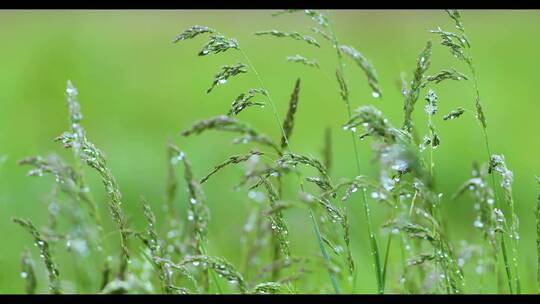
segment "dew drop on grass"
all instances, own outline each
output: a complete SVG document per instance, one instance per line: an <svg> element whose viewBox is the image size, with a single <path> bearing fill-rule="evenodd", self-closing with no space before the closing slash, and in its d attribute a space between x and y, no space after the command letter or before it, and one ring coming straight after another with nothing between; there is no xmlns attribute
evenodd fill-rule
<svg viewBox="0 0 540 304"><path fill-rule="evenodd" d="M474 222L474 227L479 228L485 227L484 226L484 224L479 220L481 219L476 219Z"/></svg>
<svg viewBox="0 0 540 304"><path fill-rule="evenodd" d="M372 97L377 98L381 97L380 96L380 93L379 93L375 91L372 92Z"/></svg>

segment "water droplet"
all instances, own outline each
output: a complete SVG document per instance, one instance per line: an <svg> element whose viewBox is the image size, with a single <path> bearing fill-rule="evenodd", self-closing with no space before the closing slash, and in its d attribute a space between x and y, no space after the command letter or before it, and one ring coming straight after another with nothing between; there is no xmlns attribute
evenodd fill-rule
<svg viewBox="0 0 540 304"><path fill-rule="evenodd" d="M484 227L484 225L480 220L479 218L475 220L474 223L474 227L479 228L480 228Z"/></svg>
<svg viewBox="0 0 540 304"><path fill-rule="evenodd" d="M197 204L197 200L194 198L190 198L190 203L193 205Z"/></svg>
<svg viewBox="0 0 540 304"><path fill-rule="evenodd" d="M21 278L25 278L24 279L28 277L28 273L26 272L21 272L20 274Z"/></svg>
<svg viewBox="0 0 540 304"><path fill-rule="evenodd" d="M375 91L372 92L372 97L377 98L381 97L380 96L380 93L379 93Z"/></svg>

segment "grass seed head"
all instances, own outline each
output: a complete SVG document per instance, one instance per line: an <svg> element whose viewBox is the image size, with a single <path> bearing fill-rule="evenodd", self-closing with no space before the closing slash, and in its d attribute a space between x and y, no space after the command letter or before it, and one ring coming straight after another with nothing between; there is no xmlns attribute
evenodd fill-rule
<svg viewBox="0 0 540 304"><path fill-rule="evenodd" d="M215 74L213 82L210 88L208 89L207 89L206 93L210 93L217 85L221 85L227 83L228 79L235 76L243 73L247 73L247 66L242 63L238 63L234 65L230 65L222 66L220 71L216 74Z"/></svg>
<svg viewBox="0 0 540 304"><path fill-rule="evenodd" d="M195 25L188 28L174 38L172 42L175 43L185 40L192 39L201 34L208 33L213 33L216 31L213 29L205 26Z"/></svg>

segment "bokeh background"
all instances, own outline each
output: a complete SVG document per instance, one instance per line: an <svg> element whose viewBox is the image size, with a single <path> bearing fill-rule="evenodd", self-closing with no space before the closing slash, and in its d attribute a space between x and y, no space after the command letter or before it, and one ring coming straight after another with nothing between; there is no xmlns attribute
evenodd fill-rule
<svg viewBox="0 0 540 304"><path fill-rule="evenodd" d="M334 177L355 175L350 136L339 127L346 119L345 107L339 97L334 79L335 53L326 43L319 49L294 40L254 36L254 31L273 29L309 34L314 22L300 13L271 18L271 11L226 10L222 11L67 11L0 11L0 201L0 293L24 292L19 263L21 250L27 246L37 255L30 236L10 220L14 216L32 219L38 225L46 224L48 199L53 178L27 177L27 169L16 164L23 157L54 152L69 160L71 156L54 138L68 128L67 109L64 98L66 80L70 78L78 89L84 117L83 124L91 140L104 151L123 193L125 210L136 227L143 227L138 195L144 194L157 211L163 205L166 173L165 139L172 137L192 161L196 175L201 176L230 155L248 150L246 146L231 146L231 136L211 132L192 138L179 138L179 132L198 120L226 112L235 96L258 83L252 74L241 75L207 95L205 91L220 66L241 61L241 55L234 51L206 57L196 55L206 38L200 38L175 45L171 39L189 25L200 24L216 28L226 35L237 38L261 75L283 117L296 77L302 77L302 91L291 143L296 152L320 156L325 127L332 126L334 141ZM535 208L538 189L534 176L540 173L540 161L538 68L540 64L540 11L463 11L463 18L471 43L493 151L504 155L515 177L514 192L521 226L520 263L524 291L535 291ZM439 26L450 29L454 26L443 11L351 11L330 11L342 43L352 45L371 60L378 72L384 96L379 99L372 98L363 73L353 62L347 61L346 72L350 80L353 106L373 104L380 108L395 125L401 125L403 100L398 79L403 72L410 81L420 51L429 38L434 42L431 73L451 66L468 74L464 66L455 60L429 31ZM435 152L437 189L444 194L444 214L452 241L478 242L482 235L473 227L474 215L472 203L468 198L455 201L448 199L469 175L472 162L486 160L482 134L470 111L459 120L437 123L442 143ZM212 214L209 236L209 252L224 256L234 264L239 262L239 235L246 216L246 193L231 190L243 172L238 168L228 168L204 186ZM359 201L351 203L352 245L360 272L355 292L376 292L376 287L369 255L363 215ZM447 82L436 87L442 114L459 106L473 110L473 90L468 82ZM289 216L292 252L316 254L318 249L306 213L292 212ZM245 111L240 117L276 139L280 137L269 108ZM104 218L108 218L105 194L94 172L86 170ZM371 163L370 145L361 142L360 153L365 173L376 177L377 166ZM297 53L321 62L321 71L286 61L286 57ZM312 292L331 291L326 273L322 272L312 285ZM420 99L415 118L420 130L425 130L425 117ZM71 277L72 260L58 260L66 280ZM371 202L378 225L386 212ZM390 272L399 270L399 255L391 256ZM39 263L40 291L46 291L45 274ZM178 204L186 204L186 195L180 190Z"/></svg>

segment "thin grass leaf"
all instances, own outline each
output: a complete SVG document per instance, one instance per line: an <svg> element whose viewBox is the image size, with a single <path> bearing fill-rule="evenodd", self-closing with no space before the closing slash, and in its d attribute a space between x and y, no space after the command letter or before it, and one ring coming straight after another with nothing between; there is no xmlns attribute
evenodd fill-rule
<svg viewBox="0 0 540 304"><path fill-rule="evenodd" d="M210 88L208 89L207 89L206 93L210 93L217 85L222 85L226 83L227 83L228 79L235 76L243 73L247 73L247 66L242 63L237 63L237 64L229 66L230 65L222 66L220 70L217 74L215 74L213 82Z"/></svg>
<svg viewBox="0 0 540 304"><path fill-rule="evenodd" d="M339 48L341 52L345 53L347 55L355 61L360 67L364 72L367 78L368 83L372 90L372 96L375 98L381 97L382 93L379 86L377 73L372 64L358 51L354 48L346 45L341 45Z"/></svg>
<svg viewBox="0 0 540 304"><path fill-rule="evenodd" d="M215 32L215 30L205 26L195 25L188 28L174 38L172 42L175 43L185 40L192 39L201 34L207 33L211 33Z"/></svg>
<svg viewBox="0 0 540 304"><path fill-rule="evenodd" d="M318 47L320 47L320 45L315 38L312 37L307 35L302 35L296 32L285 32L277 30L269 30L265 31L260 31L255 33L256 36L268 35L281 38L283 37L287 37L291 38L295 40L304 41L309 44Z"/></svg>
<svg viewBox="0 0 540 304"><path fill-rule="evenodd" d="M40 250L40 256L44 263L47 270L49 283L49 291L54 294L58 294L62 293L60 285L59 272L58 268L56 264L53 260L52 255L50 249L50 245L48 240L44 238L31 221L17 218L13 218L12 220L19 225L28 231L32 236L34 240L35 244Z"/></svg>
<svg viewBox="0 0 540 304"><path fill-rule="evenodd" d="M310 60L298 54L293 56L288 56L286 59L291 62L301 63L307 66L315 67L316 68L320 68L318 62L315 60Z"/></svg>
<svg viewBox="0 0 540 304"><path fill-rule="evenodd" d="M323 158L323 163L328 173L330 173L330 172L332 168L332 134L330 126L325 128L324 139L324 144L322 152Z"/></svg>
<svg viewBox="0 0 540 304"><path fill-rule="evenodd" d="M283 135L281 139L281 148L283 149L289 145L289 141L294 125L294 118L297 108L299 99L300 87L300 78L298 78L295 83L295 85L289 101L289 106L287 114L283 122Z"/></svg>

